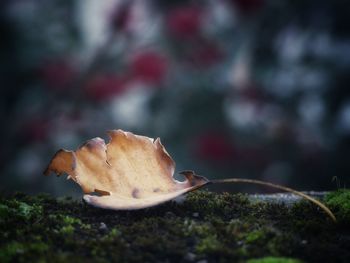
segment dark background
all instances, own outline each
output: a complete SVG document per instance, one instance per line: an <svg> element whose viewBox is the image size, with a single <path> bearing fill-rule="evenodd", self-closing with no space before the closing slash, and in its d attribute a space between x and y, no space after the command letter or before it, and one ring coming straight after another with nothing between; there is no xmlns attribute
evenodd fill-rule
<svg viewBox="0 0 350 263"><path fill-rule="evenodd" d="M71 182L53 177L45 178L42 173L54 153L61 148L74 149L86 140L98 136L107 139L105 131L119 128L152 137L161 137L164 145L177 163L177 171L191 169L210 178L242 177L259 179L291 186L303 190L329 190L349 185L350 159L350 35L349 1L316 1L242 0L194 1L48 0L14 0L0 2L0 85L0 139L0 188L4 193L19 190L31 193L48 192L57 195L79 193L79 188ZM253 186L239 186L235 190L254 191L258 189Z"/></svg>

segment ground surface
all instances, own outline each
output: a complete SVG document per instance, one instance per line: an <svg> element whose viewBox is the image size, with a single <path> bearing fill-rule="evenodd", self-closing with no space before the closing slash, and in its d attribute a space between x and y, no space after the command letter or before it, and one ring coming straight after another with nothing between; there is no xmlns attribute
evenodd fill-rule
<svg viewBox="0 0 350 263"><path fill-rule="evenodd" d="M327 194L323 201L335 212L339 223L334 223L317 207L305 201L296 200L285 203L275 201L284 197L272 197L272 201L261 196L254 197L238 194L220 194L204 191L190 193L183 203L170 202L154 208L131 212L120 212L98 209L68 198L56 199L46 195L30 196L19 194L0 198L0 262L175 262L248 262L253 263L292 262L350 262L350 189Z"/></svg>

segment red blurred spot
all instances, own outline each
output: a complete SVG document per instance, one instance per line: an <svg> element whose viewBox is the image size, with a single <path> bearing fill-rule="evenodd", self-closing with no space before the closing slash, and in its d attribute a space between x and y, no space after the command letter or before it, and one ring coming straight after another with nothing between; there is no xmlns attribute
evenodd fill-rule
<svg viewBox="0 0 350 263"><path fill-rule="evenodd" d="M214 132L209 132L199 136L195 142L195 146L194 150L195 156L202 160L210 162L212 164L226 165L233 166L253 167L259 169L263 169L270 161L269 153L265 149L260 146L240 146L234 143L225 133L213 131Z"/></svg>
<svg viewBox="0 0 350 263"><path fill-rule="evenodd" d="M196 144L195 153L200 159L212 161L227 161L232 160L235 153L235 150L232 141L230 141L228 137L223 134L216 132L209 132L198 137Z"/></svg>
<svg viewBox="0 0 350 263"><path fill-rule="evenodd" d="M47 87L50 88L58 90L64 90L70 87L70 85L76 76L77 71L76 70L73 66L72 64L65 60L58 60L56 61L52 61L45 64L43 66L40 71L40 76L44 81Z"/></svg>
<svg viewBox="0 0 350 263"><path fill-rule="evenodd" d="M131 62L131 69L134 77L142 81L153 84L159 84L165 78L167 71L168 67L168 63L167 59L163 56L157 53L153 52L145 52L136 55Z"/></svg>
<svg viewBox="0 0 350 263"><path fill-rule="evenodd" d="M88 97L94 100L99 101L107 100L108 99L118 95L122 93L126 88L126 78L110 74L106 74L104 75L100 75L96 76L89 81L85 87L85 92Z"/></svg>
<svg viewBox="0 0 350 263"><path fill-rule="evenodd" d="M196 66L201 67L207 67L212 66L220 61L224 56L223 52L215 43L211 43L203 44L205 43L200 43L189 57L190 59Z"/></svg>
<svg viewBox="0 0 350 263"><path fill-rule="evenodd" d="M181 39L185 39L192 38L198 35L200 31L201 25L201 21L203 12L198 7L188 6L180 7L173 10L168 14L167 21L168 29L171 35L177 38Z"/></svg>

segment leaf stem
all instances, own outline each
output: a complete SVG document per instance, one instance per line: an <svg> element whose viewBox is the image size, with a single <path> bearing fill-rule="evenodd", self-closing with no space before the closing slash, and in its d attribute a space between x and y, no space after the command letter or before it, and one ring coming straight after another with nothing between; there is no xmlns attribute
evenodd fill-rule
<svg viewBox="0 0 350 263"><path fill-rule="evenodd" d="M333 221L336 222L336 218L334 214L331 212L329 208L319 201L312 197L308 195L288 187L283 186L271 183L258 180L251 179L237 178L231 178L229 179L221 179L211 180L211 182L215 184L220 183L245 183L262 185L267 186L278 189L288 192L292 193L306 199L320 207L325 212L326 212Z"/></svg>

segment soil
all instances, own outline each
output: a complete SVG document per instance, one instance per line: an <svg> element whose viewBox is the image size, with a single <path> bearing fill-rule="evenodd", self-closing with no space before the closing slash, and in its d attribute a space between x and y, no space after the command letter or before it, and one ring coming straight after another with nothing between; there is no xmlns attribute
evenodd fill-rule
<svg viewBox="0 0 350 263"><path fill-rule="evenodd" d="M338 190L318 197L337 215L337 223L333 222L323 211L309 202L295 198L289 195L279 196L255 196L225 193L221 194L205 191L190 192L180 203L172 201L156 207L135 211L114 211L98 209L68 197L56 199L48 195L31 196L20 193L0 197L0 262L161 262L235 262L264 263L327 262L350 262L350 190Z"/></svg>

